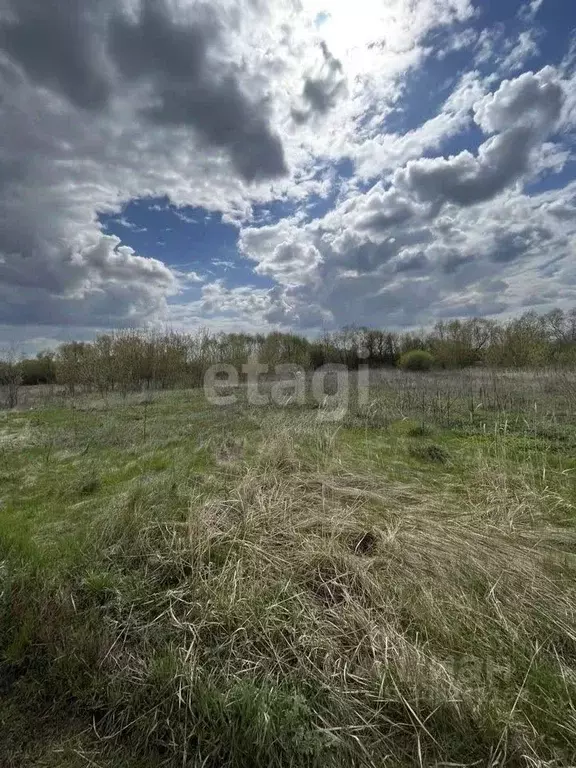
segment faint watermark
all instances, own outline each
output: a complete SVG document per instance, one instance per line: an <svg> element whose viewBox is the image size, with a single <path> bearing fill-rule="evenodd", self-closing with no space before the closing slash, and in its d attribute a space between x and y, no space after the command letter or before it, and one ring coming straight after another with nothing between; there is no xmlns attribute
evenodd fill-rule
<svg viewBox="0 0 576 768"><path fill-rule="evenodd" d="M239 367L229 364L217 364L210 367L204 377L204 393L207 401L216 406L228 406L236 404L244 396L249 405L262 407L272 405L283 407L294 405L304 406L310 404L316 408L316 419L320 421L341 421L349 412L352 404L359 408L369 405L370 378L368 365L362 365L353 370L342 364L328 364L311 371L296 364L281 364L273 366L253 360Z"/></svg>

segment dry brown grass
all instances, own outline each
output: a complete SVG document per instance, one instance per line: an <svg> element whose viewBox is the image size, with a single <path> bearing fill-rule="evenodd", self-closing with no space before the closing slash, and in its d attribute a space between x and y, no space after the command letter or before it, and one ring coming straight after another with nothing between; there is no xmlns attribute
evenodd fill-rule
<svg viewBox="0 0 576 768"><path fill-rule="evenodd" d="M81 754L100 766L334 766L568 766L576 762L576 564L571 476L550 468L538 454L497 428L488 442L481 430L468 445L465 472L456 448L449 463L429 462L402 481L380 456L386 445L386 427L360 422L360 426L316 424L309 411L245 413L244 433L201 432L202 449L213 454L213 462L196 474L189 470L190 443L160 472L128 482L120 492L105 496L106 482L94 489L94 507L83 498L75 513L86 516L77 547L64 564L52 554L65 530L50 521L29 540L5 536L1 644L8 692L33 740L33 722L55 722L55 744L66 742L59 728L70 728L74 755L52 765L83 765ZM408 445L432 439L429 429L403 428L388 457L412 467ZM51 764L5 742L1 756L10 766ZM79 504L77 483L70 490Z"/></svg>

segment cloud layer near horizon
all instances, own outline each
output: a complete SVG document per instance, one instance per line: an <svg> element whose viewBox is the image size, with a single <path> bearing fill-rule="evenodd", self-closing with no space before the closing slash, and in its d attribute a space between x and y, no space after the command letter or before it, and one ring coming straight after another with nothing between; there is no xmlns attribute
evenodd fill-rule
<svg viewBox="0 0 576 768"><path fill-rule="evenodd" d="M478 21L478 9L470 0L361 1L359 5L337 0L327 10L317 0L262 3L258 0L54 0L0 0L0 326L96 329L161 321L192 328L204 323L261 328L278 326L310 331L348 323L412 326L443 317L507 313L524 307L571 303L576 296L576 185L571 176L558 184L538 184L562 172L570 162L575 116L573 61L568 50L562 63L522 72L537 50L536 5L517 17L524 30L514 39ZM238 228L238 255L273 287L228 284L224 276L183 272L166 264L157 253L139 253L101 226L101 214L120 214L129 201L148 197L217 212ZM410 106L410 80L424 67L469 47L469 63L442 85L433 114L390 128ZM290 205L290 211L263 224L254 213L278 200Z"/></svg>

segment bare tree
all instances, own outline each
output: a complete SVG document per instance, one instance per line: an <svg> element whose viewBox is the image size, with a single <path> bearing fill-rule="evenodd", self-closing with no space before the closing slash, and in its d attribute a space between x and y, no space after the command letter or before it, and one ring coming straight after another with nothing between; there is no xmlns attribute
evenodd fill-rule
<svg viewBox="0 0 576 768"><path fill-rule="evenodd" d="M5 389L6 393L5 406L9 409L16 408L18 404L19 392L22 382L22 369L15 350L11 349L5 359L0 361L0 385Z"/></svg>

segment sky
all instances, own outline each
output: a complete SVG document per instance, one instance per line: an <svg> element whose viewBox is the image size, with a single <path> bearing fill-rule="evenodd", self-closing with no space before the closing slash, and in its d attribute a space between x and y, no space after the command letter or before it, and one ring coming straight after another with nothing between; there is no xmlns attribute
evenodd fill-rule
<svg viewBox="0 0 576 768"><path fill-rule="evenodd" d="M119 0L0 0L0 344L34 350L127 327L167 327L184 331L291 331L311 336L350 324L399 329L430 327L439 320L479 316L503 319L526 311L576 307L576 3L566 0Z"/></svg>

